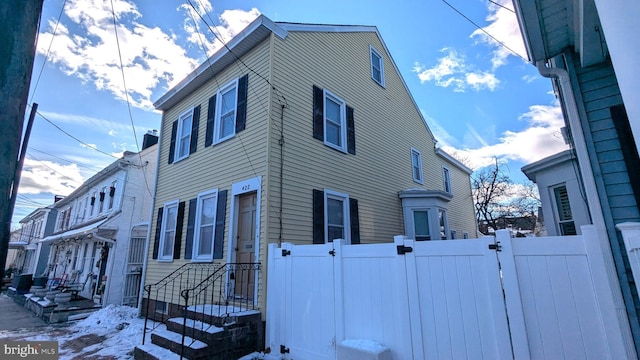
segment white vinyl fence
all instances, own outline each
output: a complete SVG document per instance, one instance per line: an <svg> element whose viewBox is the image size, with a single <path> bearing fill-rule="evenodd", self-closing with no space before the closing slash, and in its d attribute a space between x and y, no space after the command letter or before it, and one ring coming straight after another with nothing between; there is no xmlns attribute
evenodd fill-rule
<svg viewBox="0 0 640 360"><path fill-rule="evenodd" d="M584 226L582 236L537 238L510 238L508 231L499 231L497 237L461 240L416 242L397 235L394 243L378 244L344 245L339 241L323 245L271 244L269 248L266 324L266 342L273 352L282 352L287 359L337 359L336 345L347 339L373 340L389 348L394 359L578 359L623 359L636 357L627 320L620 321L620 306L614 303L601 246L591 226Z"/></svg>

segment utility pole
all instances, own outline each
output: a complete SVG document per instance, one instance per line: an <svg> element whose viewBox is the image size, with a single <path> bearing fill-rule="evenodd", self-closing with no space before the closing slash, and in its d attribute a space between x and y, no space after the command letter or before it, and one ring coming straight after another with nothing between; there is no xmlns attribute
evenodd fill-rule
<svg viewBox="0 0 640 360"><path fill-rule="evenodd" d="M21 140L27 100L36 48L36 41L43 4L43 0L27 0L15 1L0 1L0 110L0 166L0 280L4 277L11 228L12 208L10 199L13 187L19 186L13 181L18 161L18 154Z"/></svg>

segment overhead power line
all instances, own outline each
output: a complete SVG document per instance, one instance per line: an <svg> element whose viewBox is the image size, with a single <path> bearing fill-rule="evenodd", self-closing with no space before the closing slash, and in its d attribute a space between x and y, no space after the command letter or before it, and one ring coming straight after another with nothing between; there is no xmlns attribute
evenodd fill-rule
<svg viewBox="0 0 640 360"><path fill-rule="evenodd" d="M514 50L512 49L503 42L499 40L484 29L472 20L451 4L447 0L442 0L443 4L444 3L465 19L488 36L505 48L526 62L530 61L524 57Z"/></svg>

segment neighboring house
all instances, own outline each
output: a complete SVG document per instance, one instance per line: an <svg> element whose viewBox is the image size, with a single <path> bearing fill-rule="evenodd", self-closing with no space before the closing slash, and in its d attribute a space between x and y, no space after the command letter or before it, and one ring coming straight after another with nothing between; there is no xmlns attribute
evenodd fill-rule
<svg viewBox="0 0 640 360"><path fill-rule="evenodd" d="M532 181L537 184L543 211L545 228L548 236L581 235L581 225L591 224L586 200L583 196L584 189L577 173L578 169L572 150L566 150L559 153L524 166L521 170Z"/></svg>
<svg viewBox="0 0 640 360"><path fill-rule="evenodd" d="M510 231L512 237L517 237L534 236L537 224L539 219L534 213L528 216L501 216L495 219L498 229L506 229ZM478 225L479 230L482 234L495 235L496 230L485 221L481 221Z"/></svg>
<svg viewBox="0 0 640 360"><path fill-rule="evenodd" d="M50 250L50 244L45 244L39 243L42 239L53 232L57 212L49 207L44 207L35 210L20 221L21 227L19 237L16 242L9 242L10 248L18 248L16 261L14 267L19 274L32 274L34 278L41 275L47 271L47 260Z"/></svg>
<svg viewBox="0 0 640 360"><path fill-rule="evenodd" d="M144 256L143 251L152 197L153 180L156 168L157 146L157 134L147 133L144 137L142 150L138 153L125 152L122 158L117 160L86 181L72 193L58 201L52 206L57 212L54 233L43 239L41 244L50 244L51 251L47 261L49 279L70 284L76 284L80 296L91 299L103 305L112 304L137 306Z"/></svg>
<svg viewBox="0 0 640 360"><path fill-rule="evenodd" d="M640 304L621 233L616 229L616 224L640 221L640 164L637 139L640 135L640 95L636 60L640 57L640 25L637 20L640 16L640 2L613 2L601 0L539 0L529 1L515 0L514 4L530 59L538 68L541 75L552 78L559 97L570 137L570 145L575 151L579 174L577 178L582 181L591 221L610 245L615 271L610 271L610 276L617 276L622 296L619 302L625 306L636 348L640 348ZM620 296L619 289L612 289L615 296Z"/></svg>
<svg viewBox="0 0 640 360"><path fill-rule="evenodd" d="M204 263L261 263L262 267L252 274L248 301L264 310L267 248L268 243L323 244L341 238L348 244L393 242L393 235L405 234L419 241L475 237L477 233L469 178L471 170L435 146L435 140L376 28L371 26L353 26L275 23L262 15L153 105L163 112L156 191L144 284L155 284L183 265ZM176 306L182 299L177 295L172 298Z"/></svg>

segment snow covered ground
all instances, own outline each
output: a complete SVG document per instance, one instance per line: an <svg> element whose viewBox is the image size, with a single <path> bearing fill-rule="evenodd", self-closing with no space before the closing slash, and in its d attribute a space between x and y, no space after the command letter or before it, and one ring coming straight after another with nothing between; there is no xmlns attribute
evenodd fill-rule
<svg viewBox="0 0 640 360"><path fill-rule="evenodd" d="M128 360L133 359L133 350L137 345L141 344L144 325L144 319L137 317L137 309L126 306L118 306L110 305L82 320L32 329L25 329L17 331L11 330L0 331L0 339L14 341L59 341L59 360L80 360L84 359L107 360ZM243 357L242 360L262 359L267 360L280 360L279 356L267 354L255 353Z"/></svg>

